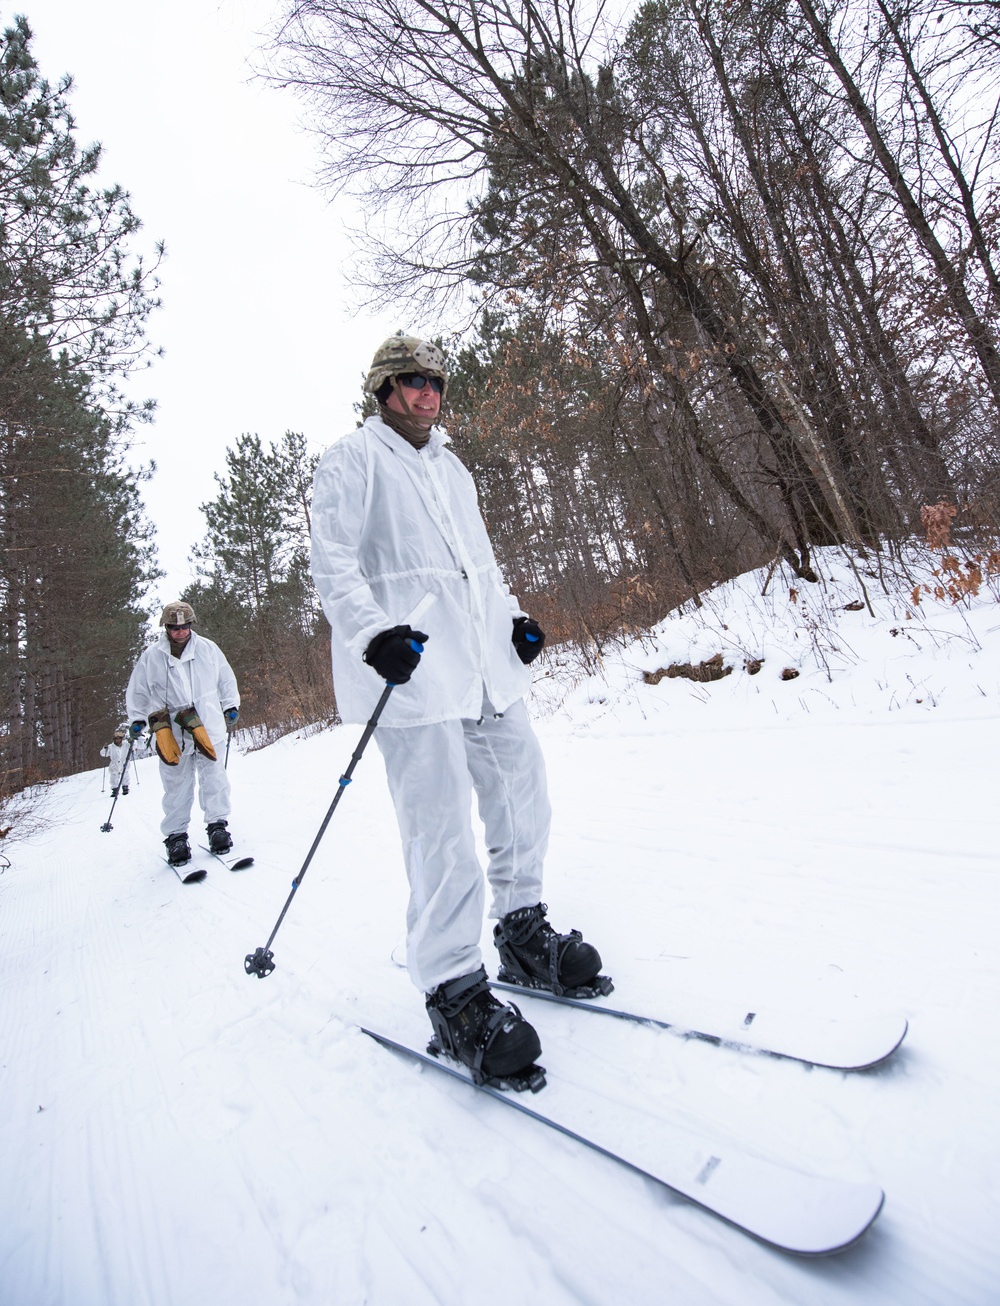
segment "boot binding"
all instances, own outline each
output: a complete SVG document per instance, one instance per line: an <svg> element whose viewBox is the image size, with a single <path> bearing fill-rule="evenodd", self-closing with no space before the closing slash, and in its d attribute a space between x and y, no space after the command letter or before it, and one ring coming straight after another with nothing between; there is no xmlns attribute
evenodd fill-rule
<svg viewBox="0 0 1000 1306"><path fill-rule="evenodd" d="M500 1077L486 1075L481 1069L473 1069L446 1050L436 1035L430 1039L426 1051L433 1057L451 1060L469 1071L473 1084L477 1087L489 1087L504 1091L509 1090L520 1092L530 1091L535 1094L547 1085L545 1068L535 1063L516 1073Z"/></svg>
<svg viewBox="0 0 1000 1306"><path fill-rule="evenodd" d="M597 975L591 984L574 987L563 987L557 982L551 985L532 976L518 967L516 973L503 964L498 969L497 978L499 982L527 989L553 993L556 997L564 997L576 1000L585 1000L609 995L615 990L612 978L606 975Z"/></svg>
<svg viewBox="0 0 1000 1306"><path fill-rule="evenodd" d="M494 941L501 958L500 979L518 986L553 992L554 996L584 999L608 994L614 989L610 977L598 974L601 958L592 945L584 944L581 932L575 929L566 934L558 934L548 921L546 904L540 903L533 907L519 909L506 915L494 928ZM563 958L578 944L592 954L596 964L587 982L579 985L568 985L560 982L559 973ZM518 955L518 949L525 949L538 934L545 954L525 959ZM546 971L544 976L528 968L531 960Z"/></svg>
<svg viewBox="0 0 1000 1306"><path fill-rule="evenodd" d="M469 1071L474 1085L536 1091L545 1085L544 1069L533 1062L540 1049L536 1031L524 1019L516 1005L501 1003L490 990L485 968L481 966L478 970L439 985L426 996L425 1003L434 1032L427 1049L430 1055L448 1057ZM516 1030L527 1044L525 1061L516 1069L490 1073L483 1069L483 1061L496 1050L494 1045L502 1030L507 1035ZM474 1004L474 1008L463 1021L457 1019ZM534 1051L528 1051L533 1041Z"/></svg>

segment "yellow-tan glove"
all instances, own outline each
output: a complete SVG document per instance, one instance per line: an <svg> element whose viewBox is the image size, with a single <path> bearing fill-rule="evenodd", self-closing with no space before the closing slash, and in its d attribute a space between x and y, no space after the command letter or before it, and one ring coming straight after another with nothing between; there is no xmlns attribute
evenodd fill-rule
<svg viewBox="0 0 1000 1306"><path fill-rule="evenodd" d="M154 744L158 755L165 764L173 766L177 765L181 754L172 730L168 710L164 708L154 713L148 719L149 728L153 733Z"/></svg>
<svg viewBox="0 0 1000 1306"><path fill-rule="evenodd" d="M180 710L175 715L174 720L182 729L191 735L195 746L202 754L213 761L218 760L214 748L202 721L195 708L193 706Z"/></svg>

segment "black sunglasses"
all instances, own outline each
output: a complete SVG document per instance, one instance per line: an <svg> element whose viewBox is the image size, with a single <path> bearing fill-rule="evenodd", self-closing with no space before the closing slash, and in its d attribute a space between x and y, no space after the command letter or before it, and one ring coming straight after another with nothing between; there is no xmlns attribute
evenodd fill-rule
<svg viewBox="0 0 1000 1306"><path fill-rule="evenodd" d="M399 383L408 389L421 390L428 384L434 392L439 394L443 393L444 381L439 377L429 377L416 373L400 374L395 378Z"/></svg>
<svg viewBox="0 0 1000 1306"><path fill-rule="evenodd" d="M175 624L171 624L167 623L165 628L169 631L191 630L191 623Z"/></svg>

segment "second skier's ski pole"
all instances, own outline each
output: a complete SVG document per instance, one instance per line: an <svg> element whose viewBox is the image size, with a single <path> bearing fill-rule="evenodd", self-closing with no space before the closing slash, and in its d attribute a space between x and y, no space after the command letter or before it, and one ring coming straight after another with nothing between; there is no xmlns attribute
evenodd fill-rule
<svg viewBox="0 0 1000 1306"><path fill-rule="evenodd" d="M110 832L113 828L111 821L111 817L118 799L119 794L124 783L128 777L128 766L131 759L133 749L136 736L133 735L130 739L129 746L125 761L109 814L107 821L100 828L102 832Z"/></svg>
<svg viewBox="0 0 1000 1306"><path fill-rule="evenodd" d="M292 882L291 891L265 945L245 957L245 973L262 978L266 977L274 970L274 960L270 947L323 836L346 786L351 782L352 774L376 726L383 709L395 685L387 683L346 770L340 778L337 791L298 874ZM413 648L422 653L422 646L414 641Z"/></svg>
<svg viewBox="0 0 1000 1306"><path fill-rule="evenodd" d="M238 708L234 707L226 710L224 714L227 732L227 740L224 763L224 769L228 770L228 762L231 740L239 714Z"/></svg>

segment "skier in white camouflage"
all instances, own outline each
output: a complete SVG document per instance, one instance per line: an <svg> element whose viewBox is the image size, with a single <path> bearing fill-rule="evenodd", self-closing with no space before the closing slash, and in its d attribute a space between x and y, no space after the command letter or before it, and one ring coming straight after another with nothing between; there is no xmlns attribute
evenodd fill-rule
<svg viewBox="0 0 1000 1306"><path fill-rule="evenodd" d="M597 951L576 932L556 934L542 904L542 868L551 824L543 758L522 700L531 683L528 665L542 649L545 634L515 600L500 576L470 474L447 446L447 436L436 424L447 390L446 360L437 346L414 337L396 336L379 346L364 386L379 402L378 414L329 448L316 470L312 517L312 572L332 633L332 666L338 710L344 722L367 722L386 681L398 686L385 705L375 737L383 756L398 821L410 891L407 919L407 965L413 983L423 992L439 1049L470 1067L478 1081L530 1081L540 1049L537 1033L515 1007L502 1005L490 991L479 945L486 893L470 816L473 789L485 828L495 941L500 953L502 979L584 997L611 990Z"/></svg>
<svg viewBox="0 0 1000 1306"><path fill-rule="evenodd" d="M103 747L100 751L101 756L108 759L109 766L110 793L112 798L118 797L120 786L122 797L129 794L128 776L124 774L124 783L122 783L124 762L128 754L126 740L127 727L121 724L115 731L112 743Z"/></svg>
<svg viewBox="0 0 1000 1306"><path fill-rule="evenodd" d="M142 653L132 673L125 696L132 737L139 738L148 724L160 763L164 814L161 828L170 864L178 867L192 859L187 832L197 785L211 851L222 855L233 847L227 821L231 811L229 778L222 759L228 734L236 725L240 700L235 674L217 644L191 630L196 616L188 603L181 601L166 604L160 618L161 633L157 641Z"/></svg>

